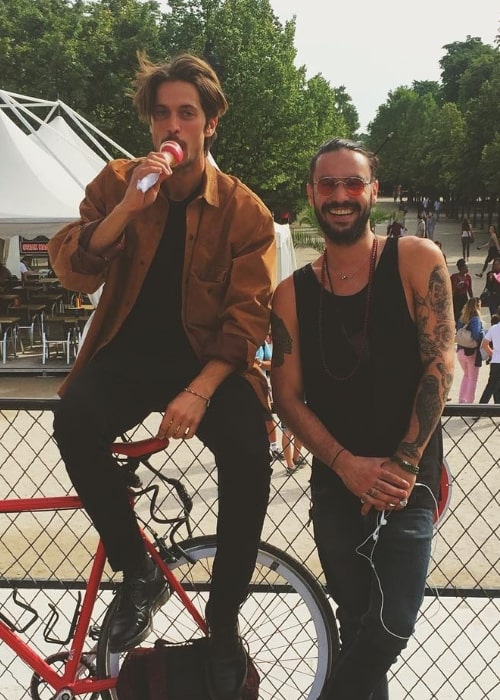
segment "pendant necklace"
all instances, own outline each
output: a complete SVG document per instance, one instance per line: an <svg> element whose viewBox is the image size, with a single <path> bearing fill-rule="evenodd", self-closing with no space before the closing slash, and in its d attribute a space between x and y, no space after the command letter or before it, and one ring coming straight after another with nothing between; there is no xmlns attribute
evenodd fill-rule
<svg viewBox="0 0 500 700"><path fill-rule="evenodd" d="M354 278L359 272L361 268L362 267L358 267L354 272L350 273L345 273L337 272L333 271L332 274L335 275L340 278L341 281L345 281ZM331 281L329 269L328 271L328 277L331 287Z"/></svg>
<svg viewBox="0 0 500 700"><path fill-rule="evenodd" d="M336 381L344 381L349 379L355 374L359 367L363 358L368 336L368 324L373 278L377 258L378 240L374 237L371 253L370 260L369 278L367 288L367 295L363 322L362 339L358 357L354 366L350 372L344 376L335 375L329 368L325 356L325 352L323 338L323 310L324 296L327 280L332 294L334 295L333 286L328 266L327 249L324 250L321 271L321 283L319 307L319 347L322 366L328 377ZM345 278L341 276L341 279L353 278L359 270L356 270L356 272Z"/></svg>

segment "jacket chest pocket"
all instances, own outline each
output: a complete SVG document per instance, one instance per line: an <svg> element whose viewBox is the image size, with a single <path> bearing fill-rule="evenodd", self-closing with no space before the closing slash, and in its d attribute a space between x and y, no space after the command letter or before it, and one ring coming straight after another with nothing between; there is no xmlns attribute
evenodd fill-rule
<svg viewBox="0 0 500 700"><path fill-rule="evenodd" d="M220 321L220 317L230 278L230 270L225 267L217 267L213 266L200 272L192 272L188 281L187 306L187 321L206 326L212 326Z"/></svg>

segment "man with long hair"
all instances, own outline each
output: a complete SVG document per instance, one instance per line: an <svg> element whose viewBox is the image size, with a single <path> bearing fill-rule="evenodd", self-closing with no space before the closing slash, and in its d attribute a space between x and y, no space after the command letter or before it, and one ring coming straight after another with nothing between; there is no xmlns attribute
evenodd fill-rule
<svg viewBox="0 0 500 700"><path fill-rule="evenodd" d="M166 597L165 582L146 553L126 490L108 449L114 439L156 411L162 411L157 433L160 438L189 439L196 435L213 452L218 470L219 507L217 530L218 545L206 614L210 632L206 672L209 695L214 700L237 699L246 679L246 656L238 633L238 613L252 575L269 493L270 457L264 418L268 402L266 380L254 365L255 353L268 333L275 262L274 226L271 214L258 197L236 178L222 173L206 158L220 118L227 109L226 99L214 70L199 58L186 53L158 66L141 57L133 101L151 131L153 150L143 158L111 161L87 188L80 210L80 219L62 229L48 244L52 265L65 288L90 293L105 285L93 321L70 374L61 389L61 400L55 412L54 434L70 477L102 539L112 568L123 573L118 610L111 629L110 648L114 653L138 645L152 630L152 615ZM175 168L165 159L161 149L166 140L183 158ZM151 174L158 177L149 189L142 185Z"/></svg>

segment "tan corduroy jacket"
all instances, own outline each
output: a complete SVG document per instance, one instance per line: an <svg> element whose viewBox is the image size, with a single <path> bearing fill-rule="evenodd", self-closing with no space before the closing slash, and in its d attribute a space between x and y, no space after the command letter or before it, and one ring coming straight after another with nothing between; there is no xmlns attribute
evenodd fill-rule
<svg viewBox="0 0 500 700"><path fill-rule="evenodd" d="M207 161L202 192L188 206L186 218L186 240L183 273L182 319L187 336L198 357L203 361L215 358L230 362L251 382L263 404L267 406L267 386L260 372L254 365L257 347L263 343L269 329L271 297L275 282L276 258L274 226L271 214L259 198L236 178L222 173ZM123 237L102 256L90 255L85 248L93 231L100 222L122 200L133 170L140 160L116 160L110 162L87 187L85 198L80 206L80 220L67 225L50 240L48 245L51 264L64 288L85 293L93 293L104 283L103 291L88 332L72 370L58 393L63 393L67 385L96 352L114 337L135 302L154 256L165 226L169 202L161 191L154 204L142 212L125 228ZM168 304L168 299L158 299L158 309Z"/></svg>

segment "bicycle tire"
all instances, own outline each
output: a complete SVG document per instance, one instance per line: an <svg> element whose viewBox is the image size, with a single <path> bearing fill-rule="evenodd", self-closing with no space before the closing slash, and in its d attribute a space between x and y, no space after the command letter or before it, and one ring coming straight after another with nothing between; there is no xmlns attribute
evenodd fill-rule
<svg viewBox="0 0 500 700"><path fill-rule="evenodd" d="M339 648L337 629L334 615L326 594L313 576L305 567L283 551L266 543L261 543L249 595L239 611L240 631L260 675L259 699L264 700L316 700L330 672L332 661ZM190 539L181 545L186 555L169 565L189 593L198 609L203 613L208 596L212 564L216 549L215 536L204 536ZM201 635L200 631L176 595L172 595L154 617L155 631L141 646L149 646L158 637L175 642L185 641ZM97 649L97 673L99 677L112 677L117 675L124 654L110 654L108 646L109 628L116 602L112 602L104 618ZM102 693L103 700L118 700L115 689Z"/></svg>

